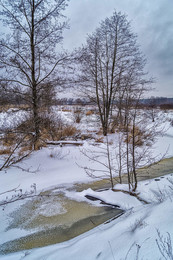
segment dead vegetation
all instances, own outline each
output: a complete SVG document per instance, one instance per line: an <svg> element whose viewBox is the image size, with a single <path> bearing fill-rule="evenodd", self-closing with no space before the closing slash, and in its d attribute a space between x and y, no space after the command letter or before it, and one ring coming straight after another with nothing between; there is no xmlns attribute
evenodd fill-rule
<svg viewBox="0 0 173 260"><path fill-rule="evenodd" d="M86 112L86 116L89 116L94 114L94 111L92 110L90 110Z"/></svg>
<svg viewBox="0 0 173 260"><path fill-rule="evenodd" d="M20 157L21 158L32 151L33 150L34 138L34 131L32 122L32 118L27 118L15 128L13 129L4 131L3 135L1 135L0 142L1 147L0 151L0 155L6 155L8 158L12 152L15 146L20 142L20 144L15 150L15 160L18 160L16 156ZM60 117L55 120L49 116L44 116L40 118L39 117L40 123L40 134L39 139L35 145L35 149L38 150L43 147L47 145L46 141L55 141L64 140L69 137L73 137L80 133L79 132L75 126L67 124L64 124Z"/></svg>
<svg viewBox="0 0 173 260"><path fill-rule="evenodd" d="M82 110L80 110L82 109L78 107L78 109L77 107L74 111L74 115L73 113L75 123L80 123L82 118L83 118L83 114L84 115Z"/></svg>
<svg viewBox="0 0 173 260"><path fill-rule="evenodd" d="M0 105L0 113L3 112L8 112L8 110L16 110L14 111L19 110L28 110L29 108L30 107L26 104L19 104L21 105L14 104L16 105L11 104L8 104L4 105Z"/></svg>
<svg viewBox="0 0 173 260"><path fill-rule="evenodd" d="M4 149L0 149L0 155L7 155L11 153L11 149L10 148L6 148Z"/></svg>
<svg viewBox="0 0 173 260"><path fill-rule="evenodd" d="M99 137L95 139L95 142L98 143L104 143L104 138L103 137Z"/></svg>
<svg viewBox="0 0 173 260"><path fill-rule="evenodd" d="M151 137L152 139L151 133L143 130L141 129L137 126L135 126L134 130L133 127L129 127L129 130L128 139L125 139L125 142L129 142L127 143L132 144L134 138L135 146L139 146L138 147L143 145L145 141L150 139Z"/></svg>

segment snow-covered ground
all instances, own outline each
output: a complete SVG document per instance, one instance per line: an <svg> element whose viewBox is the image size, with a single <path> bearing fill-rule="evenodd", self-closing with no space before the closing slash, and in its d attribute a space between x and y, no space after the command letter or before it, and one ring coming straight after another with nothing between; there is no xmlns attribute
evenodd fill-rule
<svg viewBox="0 0 173 260"><path fill-rule="evenodd" d="M95 196L109 203L118 205L126 212L122 216L106 224L101 225L69 241L42 248L19 252L4 256L0 256L0 259L8 260L33 259L46 259L53 260L70 259L74 260L83 259L91 260L98 259L115 260L124 259L130 260L135 259L150 259L154 260L161 259L173 259L173 258L164 258L159 249L158 244L162 244L162 237L159 238L159 233L165 237L171 236L173 242L173 227L172 223L173 213L172 209L173 191L173 177L171 174L155 180L148 180L139 183L138 188L141 198L151 203L145 205L134 197L128 195L120 192L114 192L110 190L100 192L96 192L90 189L79 192L65 190L65 195L68 197L78 201L86 201L85 194ZM9 168L0 172L0 200L6 199L6 196L10 197L15 192L3 193L14 188L22 189L22 192L30 191L33 184L36 184L37 193L51 188L62 187L69 187L76 183L91 182L91 179L80 166L84 167L91 164L90 160L81 151L82 148L90 151L98 149L104 144L93 145L93 140L86 140L82 147L70 145L59 147L49 146L33 153L16 167ZM13 239L24 236L27 233L23 230L6 230L9 223L9 213L13 211L20 206L24 201L10 204L4 208L0 208L0 244ZM168 147L167 157L173 156L173 128L168 121L166 127L166 131L163 136L159 136L155 145L154 154L164 154ZM88 131L87 119L89 123L89 117L83 119L80 128ZM71 116L66 112L65 117L68 121L72 120ZM116 186L116 188L127 189L125 185L120 186ZM97 206L99 202L90 202ZM91 125L91 131L94 125ZM172 119L172 115L168 115Z"/></svg>
<svg viewBox="0 0 173 260"><path fill-rule="evenodd" d="M164 251L166 258L164 258L161 253L157 244L161 245L163 239L166 239L170 235L173 240L173 230L172 219L173 215L172 206L173 193L172 189L173 175L163 177L158 181L153 180L141 182L138 189L142 197L153 202L147 205L144 205L131 196L117 192L107 191L101 193L89 190L78 194L67 194L70 196L76 197L76 199L84 199L84 194L90 194L102 198L110 203L119 204L122 208L126 209L126 213L118 218L108 223L99 226L69 241L42 248L24 251L5 256L1 256L0 259L8 260L31 259L35 260L42 259L52 260L56 259L65 260L70 258L74 260L83 259L130 259L149 259L153 260L162 259L172 259L170 251L170 258ZM167 245L165 240L165 251L167 246L171 246L171 244Z"/></svg>

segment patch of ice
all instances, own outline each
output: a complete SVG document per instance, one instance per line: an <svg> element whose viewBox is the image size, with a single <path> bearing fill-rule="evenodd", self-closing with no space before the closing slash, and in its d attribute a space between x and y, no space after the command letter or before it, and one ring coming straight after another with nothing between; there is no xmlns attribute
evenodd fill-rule
<svg viewBox="0 0 173 260"><path fill-rule="evenodd" d="M56 216L54 215L63 214L67 212L67 210L62 206L61 202L57 201L55 202L49 203L49 202L42 204L40 208L38 209L39 215L41 215L47 217Z"/></svg>

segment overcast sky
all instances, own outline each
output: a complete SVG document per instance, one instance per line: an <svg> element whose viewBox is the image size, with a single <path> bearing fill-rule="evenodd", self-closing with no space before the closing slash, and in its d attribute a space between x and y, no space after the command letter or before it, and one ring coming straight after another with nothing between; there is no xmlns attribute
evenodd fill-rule
<svg viewBox="0 0 173 260"><path fill-rule="evenodd" d="M112 15L114 10L123 14L127 14L127 18L131 23L132 31L138 35L138 42L141 46L141 50L146 57L148 62L146 69L150 72L150 75L156 78L156 83L152 86L156 88L150 95L173 97L173 0L70 0L68 7L66 9L65 14L70 20L70 29L64 33L64 47L70 50L81 45L85 40L88 33L92 33L99 25L100 21Z"/></svg>

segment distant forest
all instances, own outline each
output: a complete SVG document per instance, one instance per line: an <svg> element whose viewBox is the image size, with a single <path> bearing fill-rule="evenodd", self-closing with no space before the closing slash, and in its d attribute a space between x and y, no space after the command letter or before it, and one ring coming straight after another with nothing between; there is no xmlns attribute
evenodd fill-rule
<svg viewBox="0 0 173 260"><path fill-rule="evenodd" d="M163 97L150 97L152 98L141 99L139 103L140 106L143 107L158 107L158 106L164 109L165 108L173 108L173 98ZM16 106L21 105L27 105L26 103L21 96L13 93L7 93L2 87L0 90L0 106L12 105ZM54 98L53 106L54 105L94 105L94 103L84 98ZM117 101L115 99L115 105Z"/></svg>

